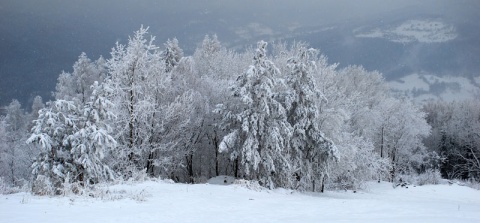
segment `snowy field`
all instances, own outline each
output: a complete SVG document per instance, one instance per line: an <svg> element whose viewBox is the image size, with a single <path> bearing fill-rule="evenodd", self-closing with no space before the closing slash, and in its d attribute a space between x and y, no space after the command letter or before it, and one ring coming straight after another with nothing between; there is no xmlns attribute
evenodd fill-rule
<svg viewBox="0 0 480 223"><path fill-rule="evenodd" d="M384 38L393 42L402 43L420 42L421 43L440 43L449 41L457 38L458 34L457 34L454 26L434 19L427 19L423 20L408 20L396 26L375 28L371 30L365 31L360 28L354 31L357 38Z"/></svg>
<svg viewBox="0 0 480 223"><path fill-rule="evenodd" d="M414 73L388 83L389 87L395 92L411 96L415 101L420 102L432 100L454 101L465 100L476 98L479 91L480 81L480 76L475 78L474 77L472 82L469 78L457 76L444 76L440 77L435 75ZM435 85L440 87L433 89ZM417 91L417 95L412 94Z"/></svg>
<svg viewBox="0 0 480 223"><path fill-rule="evenodd" d="M105 188L104 199L71 196L50 198L34 196L24 193L8 195L0 195L0 222L10 223L15 222L101 222L105 223L110 222L118 223L125 222L237 222L245 223L258 222L365 222L371 223L380 222L437 222L480 222L480 191L457 185L435 185L404 188L400 187L394 188L388 183L371 183L368 190L355 193L351 191L329 192L322 194L306 194L280 189L270 191L264 190L260 191L248 189L246 187L234 184L228 186L207 184L189 185L150 181L133 185L124 184Z"/></svg>

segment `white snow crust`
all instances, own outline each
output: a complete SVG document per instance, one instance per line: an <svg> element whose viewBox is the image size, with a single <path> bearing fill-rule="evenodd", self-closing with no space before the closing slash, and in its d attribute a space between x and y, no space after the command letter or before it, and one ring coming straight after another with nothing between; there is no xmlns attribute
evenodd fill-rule
<svg viewBox="0 0 480 223"><path fill-rule="evenodd" d="M51 223L80 222L113 222L117 223L128 222L237 222L245 223L260 222L364 222L372 223L421 222L480 222L480 191L454 184L450 185L412 186L408 188L401 187L393 188L390 183L368 183L368 190L355 192L347 191L327 192L323 194L313 193L301 193L283 189L269 190L251 190L237 184L227 186L207 184L191 185L149 181L137 184L128 184L105 187L110 192L109 198L94 198L73 196L57 197L39 197L24 193L0 195L0 222L47 222Z"/></svg>

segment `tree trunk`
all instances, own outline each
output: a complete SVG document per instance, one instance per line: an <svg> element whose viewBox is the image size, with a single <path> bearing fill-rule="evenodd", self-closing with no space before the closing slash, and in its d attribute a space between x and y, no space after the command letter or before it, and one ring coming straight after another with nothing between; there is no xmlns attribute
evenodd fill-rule
<svg viewBox="0 0 480 223"><path fill-rule="evenodd" d="M134 106L135 99L134 92L134 80L136 64L136 60L134 62L130 69L130 79L128 97L128 103L129 121L128 125L129 127L129 136L128 141L129 139L129 144L128 146L131 150L134 146L134 133L135 135L134 129L135 125ZM130 156L128 161L132 161L132 160L134 156Z"/></svg>
<svg viewBox="0 0 480 223"><path fill-rule="evenodd" d="M213 146L214 144L215 154L215 175L218 176L219 176L219 151L217 137L216 131L214 131L214 136L212 140Z"/></svg>
<svg viewBox="0 0 480 223"><path fill-rule="evenodd" d="M381 130L381 138L380 153L380 157L383 158L384 142L384 127L382 127Z"/></svg>
<svg viewBox="0 0 480 223"><path fill-rule="evenodd" d="M146 169L148 176L153 177L154 175L154 166L155 152L153 151L151 152L150 152L147 160Z"/></svg>
<svg viewBox="0 0 480 223"><path fill-rule="evenodd" d="M129 112L130 118L128 126L129 126L129 149L131 149L133 148L134 140L134 108L133 101L134 99L133 90L132 88L129 92L130 96L130 101Z"/></svg>
<svg viewBox="0 0 480 223"><path fill-rule="evenodd" d="M193 164L193 152L189 152L186 156L187 172L188 178L187 182L192 184L194 183Z"/></svg>
<svg viewBox="0 0 480 223"><path fill-rule="evenodd" d="M238 163L238 158L239 157L235 158L234 162L233 166L234 164L234 177L237 178L238 178L238 168L239 170Z"/></svg>
<svg viewBox="0 0 480 223"><path fill-rule="evenodd" d="M396 163L395 158L396 152L394 147L392 154L392 165L391 178L391 182L394 182L394 180L396 168L395 169Z"/></svg>
<svg viewBox="0 0 480 223"><path fill-rule="evenodd" d="M380 152L380 157L382 158L384 157L383 152L384 154L384 128L382 125L381 132L381 137ZM381 174L379 173L378 183L380 183L381 179Z"/></svg>
<svg viewBox="0 0 480 223"><path fill-rule="evenodd" d="M324 193L324 183L322 180L320 191L322 193Z"/></svg>

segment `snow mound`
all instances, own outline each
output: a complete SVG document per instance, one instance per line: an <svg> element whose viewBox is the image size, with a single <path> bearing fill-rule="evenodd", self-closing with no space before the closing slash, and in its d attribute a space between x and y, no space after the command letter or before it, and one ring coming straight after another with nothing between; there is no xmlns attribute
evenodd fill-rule
<svg viewBox="0 0 480 223"><path fill-rule="evenodd" d="M208 184L221 185L230 185L234 183L235 182L235 178L231 176L230 176L221 175L216 177L210 178L207 182Z"/></svg>
<svg viewBox="0 0 480 223"><path fill-rule="evenodd" d="M241 179L235 179L234 177L230 176L221 175L216 177L210 178L207 182L208 184L219 185L235 185L235 187L240 187L245 188L249 190L256 191L261 191L267 189L263 187L256 181L252 181Z"/></svg>
<svg viewBox="0 0 480 223"><path fill-rule="evenodd" d="M259 181L252 181L240 179L239 180L235 180L234 184L241 187L249 189L249 190L258 191L266 190L266 188L261 186L258 182Z"/></svg>

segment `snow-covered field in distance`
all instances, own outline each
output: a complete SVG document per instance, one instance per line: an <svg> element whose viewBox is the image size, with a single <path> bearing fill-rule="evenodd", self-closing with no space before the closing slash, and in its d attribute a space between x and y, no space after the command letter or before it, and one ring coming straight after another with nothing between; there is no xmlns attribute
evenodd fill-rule
<svg viewBox="0 0 480 223"><path fill-rule="evenodd" d="M252 190L237 184L225 185L201 184L192 185L149 181L144 183L116 185L108 187L103 199L72 196L60 197L39 197L24 193L0 195L0 218L2 222L90 222L118 222L239 222L243 223L262 222L366 222L370 223L381 222L409 222L480 222L480 191L457 185L430 185L405 188L401 187L393 188L390 183L370 183L367 190L358 192L344 191L327 192L323 194L301 193L283 189L269 190Z"/></svg>
<svg viewBox="0 0 480 223"><path fill-rule="evenodd" d="M369 30L365 30L360 28L355 31L355 36L361 38L384 38L393 42L404 43L416 42L429 43L437 43L446 42L455 39L458 35L455 30L454 26L437 19L423 19L421 20L407 20L395 26L384 27L380 27Z"/></svg>
<svg viewBox="0 0 480 223"><path fill-rule="evenodd" d="M470 79L465 77L455 76L443 76L443 77L430 74L417 73L413 73L397 80L391 81L388 84L394 93L407 96L412 98L417 102L423 102L431 100L453 101L457 101L477 98L480 93L480 77Z"/></svg>

